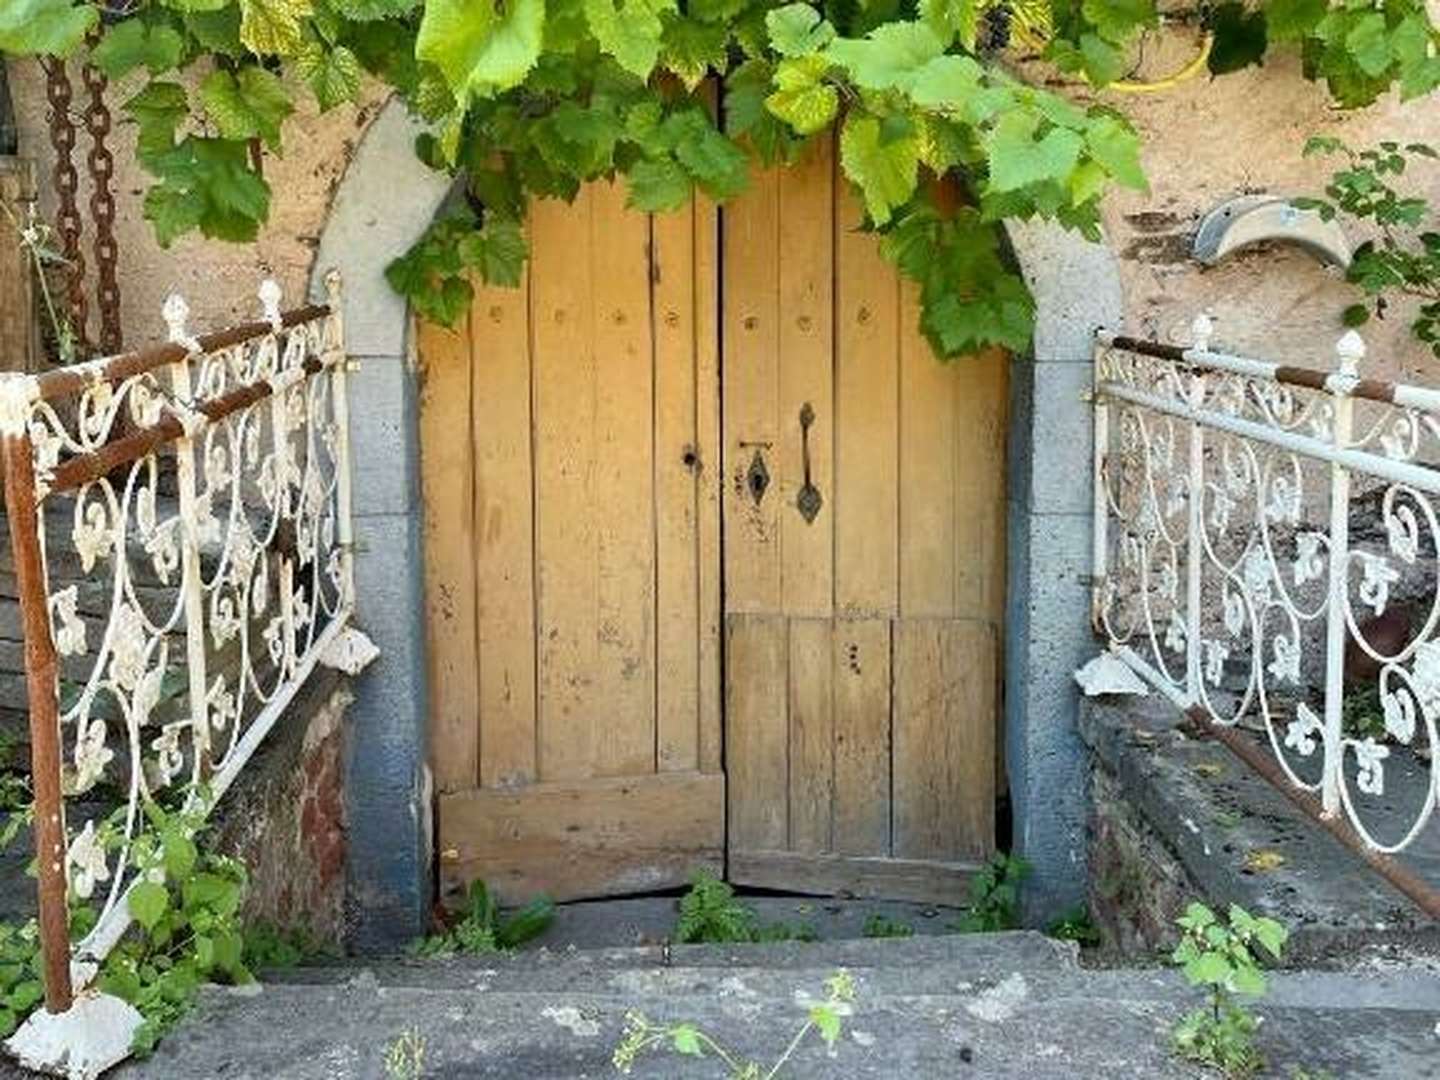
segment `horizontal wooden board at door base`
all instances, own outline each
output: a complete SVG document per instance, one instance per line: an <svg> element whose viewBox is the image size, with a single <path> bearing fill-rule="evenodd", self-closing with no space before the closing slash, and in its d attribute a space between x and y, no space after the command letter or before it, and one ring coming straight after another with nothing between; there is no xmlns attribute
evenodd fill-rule
<svg viewBox="0 0 1440 1080"><path fill-rule="evenodd" d="M483 879L505 904L522 903L541 893L555 900L632 894L684 885L696 870L722 871L725 778L720 773L672 772L648 776L542 783L512 790L481 789L440 795L438 807L442 896L459 882Z"/></svg>
<svg viewBox="0 0 1440 1080"><path fill-rule="evenodd" d="M732 852L729 859L729 880L746 886L828 896L847 896L932 903L964 904L968 893L970 878L980 866L966 861L955 863L887 858L805 854L780 851Z"/></svg>

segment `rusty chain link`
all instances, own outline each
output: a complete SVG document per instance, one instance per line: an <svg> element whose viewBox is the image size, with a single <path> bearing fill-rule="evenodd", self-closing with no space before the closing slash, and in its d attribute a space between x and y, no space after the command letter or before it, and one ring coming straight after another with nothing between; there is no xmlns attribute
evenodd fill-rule
<svg viewBox="0 0 1440 1080"><path fill-rule="evenodd" d="M87 160L92 181L92 192L89 204L95 228L94 247L97 281L97 296L100 322L99 343L102 353L111 354L119 352L123 346L120 313L120 291L117 276L117 246L114 235L115 205L111 184L114 173L114 159L105 141L111 129L111 114L104 100L108 80L102 71L87 62L82 69L82 77L91 98L85 113L85 122L92 144Z"/></svg>
<svg viewBox="0 0 1440 1080"><path fill-rule="evenodd" d="M61 241L61 254L65 261L65 279L72 333L81 352L89 352L87 323L88 309L84 286L85 262L80 247L82 225L77 204L78 174L72 159L75 142L75 127L70 111L73 95L72 85L63 59L49 58L42 61L46 75L46 89L49 106L49 138L55 153L55 162L52 175L58 199L57 232Z"/></svg>

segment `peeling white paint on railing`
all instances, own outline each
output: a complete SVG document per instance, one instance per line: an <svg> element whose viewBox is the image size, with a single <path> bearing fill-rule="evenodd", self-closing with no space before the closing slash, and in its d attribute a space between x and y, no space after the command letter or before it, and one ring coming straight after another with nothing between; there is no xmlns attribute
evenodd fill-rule
<svg viewBox="0 0 1440 1080"><path fill-rule="evenodd" d="M1343 814L1371 849L1393 853L1410 845L1433 816L1440 798L1440 764L1434 753L1440 716L1440 519L1440 390L1366 380L1360 371L1365 345L1353 330L1338 341L1334 369L1324 373L1209 350L1212 325L1201 317L1189 349L1098 332L1094 387L1096 484L1093 619L1115 655L1182 707L1201 711L1213 724L1254 726L1264 735L1290 784L1319 795L1326 815ZM1402 807L1386 796L1386 774L1395 768L1424 774ZM1372 730L1346 729L1346 704L1360 712L1373 694Z"/></svg>

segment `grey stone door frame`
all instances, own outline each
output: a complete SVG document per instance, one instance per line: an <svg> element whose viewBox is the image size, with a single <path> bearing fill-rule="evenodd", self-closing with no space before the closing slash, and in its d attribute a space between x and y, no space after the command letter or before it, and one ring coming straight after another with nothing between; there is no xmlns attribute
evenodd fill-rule
<svg viewBox="0 0 1440 1080"><path fill-rule="evenodd" d="M420 237L449 193L452 184L417 160L412 145L420 129L393 98L368 128L336 192L315 260L311 293L320 297L324 272L334 266L344 273L347 334L360 371L350 381L358 621L381 648L381 658L360 677L347 731L346 779L351 944L360 949L386 947L420 934L427 922L432 884L431 795L427 765L427 701L415 366L407 307L384 280L384 267ZM1109 250L1049 224L1012 227L1010 245L1038 303L1033 362L1014 364L1008 476L1009 559L1005 667L1006 748L1014 815L1014 849L1033 865L1023 900L1026 922L1039 923L1083 898L1087 797L1083 751L1075 729L1076 694L1071 674L1095 649L1088 622L1091 415L1084 398L1090 382L1091 336L1096 326L1119 326L1122 312L1118 271Z"/></svg>

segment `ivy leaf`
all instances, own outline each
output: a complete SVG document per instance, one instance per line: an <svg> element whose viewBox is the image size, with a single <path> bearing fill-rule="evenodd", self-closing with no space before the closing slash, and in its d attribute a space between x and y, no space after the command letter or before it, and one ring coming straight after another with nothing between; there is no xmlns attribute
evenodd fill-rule
<svg viewBox="0 0 1440 1080"><path fill-rule="evenodd" d="M344 102L354 99L359 90L361 67L354 53L343 44L328 48L318 42L308 42L296 57L296 67L314 95L322 111L326 111Z"/></svg>
<svg viewBox="0 0 1440 1080"><path fill-rule="evenodd" d="M259 137L273 150L279 149L281 124L295 109L279 77L256 65L249 65L234 73L221 69L214 70L200 85L200 98L207 114L225 139L242 140Z"/></svg>
<svg viewBox="0 0 1440 1080"><path fill-rule="evenodd" d="M77 48L97 22L99 12L89 3L73 3L69 0L7 0L0 8L0 52L22 55L44 55L67 56Z"/></svg>
<svg viewBox="0 0 1440 1080"><path fill-rule="evenodd" d="M1040 139L1033 138L1040 121L1035 115L1016 110L1003 114L985 143L989 165L989 191L1005 192L1044 182L1064 182L1076 164L1083 142L1080 135L1066 128L1053 127Z"/></svg>
<svg viewBox="0 0 1440 1080"><path fill-rule="evenodd" d="M772 48L783 57L799 57L814 53L826 47L835 37L834 27L813 7L806 3L793 3L771 9L766 15L765 21Z"/></svg>
<svg viewBox="0 0 1440 1080"><path fill-rule="evenodd" d="M486 97L519 84L533 68L540 54L545 20L544 0L514 0L508 8L491 0L427 0L415 43L415 54L418 59L436 64L458 102L466 103L471 95Z"/></svg>
<svg viewBox="0 0 1440 1080"><path fill-rule="evenodd" d="M810 55L783 60L778 67L775 76L776 91L766 98L765 105L770 112L787 123L800 135L808 135L821 130L832 122L837 114L839 101L837 89L820 81L830 64L821 55Z"/></svg>
<svg viewBox="0 0 1440 1080"><path fill-rule="evenodd" d="M152 930L164 915L169 906L169 893L163 884L146 880L136 883L129 893L128 903L130 914L146 930Z"/></svg>
<svg viewBox="0 0 1440 1080"><path fill-rule="evenodd" d="M847 115L840 141L842 166L846 175L861 190L870 219L879 226L891 220L894 210L909 200L916 188L918 163L917 141L912 137L902 137L883 142L881 121L857 111Z"/></svg>
<svg viewBox="0 0 1440 1080"><path fill-rule="evenodd" d="M311 0L239 0L241 18L240 41L252 52L258 55L271 55L288 56L298 51L303 41L300 23L312 14Z"/></svg>
<svg viewBox="0 0 1440 1080"><path fill-rule="evenodd" d="M585 14L591 30L603 51L613 56L622 68L643 79L648 78L655 66L659 53L663 28L661 14L677 12L676 0L619 0L618 8L615 0L585 0Z"/></svg>
<svg viewBox="0 0 1440 1080"><path fill-rule="evenodd" d="M667 15L661 43L661 61L664 67L679 77L688 91L693 91L710 70L723 71L727 66L730 35L728 27L722 24L706 23L691 19Z"/></svg>
<svg viewBox="0 0 1440 1080"><path fill-rule="evenodd" d="M109 79L118 79L133 69L143 66L153 75L177 66L184 48L184 41L180 34L170 26L163 25L149 26L137 19L128 19L111 26L102 39L91 52L91 60Z"/></svg>
<svg viewBox="0 0 1440 1080"><path fill-rule="evenodd" d="M1101 165L1119 184L1139 191L1148 191L1148 184L1139 160L1140 141L1138 135L1124 122L1113 116L1102 115L1089 124L1085 132L1086 149L1090 157Z"/></svg>
<svg viewBox="0 0 1440 1080"><path fill-rule="evenodd" d="M688 201L692 192L692 183L688 174L677 162L667 157L662 159L649 159L638 162L628 171L629 191L627 206L646 212L664 212L678 209Z"/></svg>
<svg viewBox="0 0 1440 1080"><path fill-rule="evenodd" d="M1214 76L1238 71L1252 64L1261 65L1267 46L1267 22L1264 10L1248 11L1243 3L1231 1L1212 9L1208 25L1215 38L1208 61L1208 69Z"/></svg>
<svg viewBox="0 0 1440 1080"><path fill-rule="evenodd" d="M1275 42L1298 41L1310 34L1325 15L1329 6L1328 0L1270 0L1266 7L1267 38Z"/></svg>

